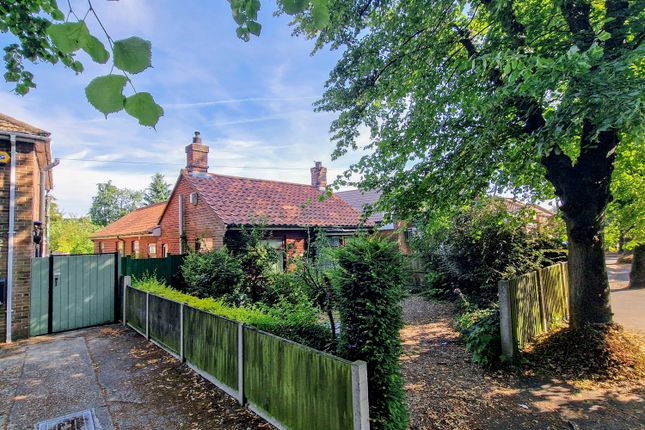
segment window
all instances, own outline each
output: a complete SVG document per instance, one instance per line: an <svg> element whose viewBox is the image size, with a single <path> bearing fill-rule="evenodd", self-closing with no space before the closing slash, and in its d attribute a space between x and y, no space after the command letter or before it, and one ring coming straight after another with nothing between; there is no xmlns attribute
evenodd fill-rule
<svg viewBox="0 0 645 430"><path fill-rule="evenodd" d="M119 240L117 240L115 248L119 252L123 254L125 253L124 244L124 242Z"/></svg>
<svg viewBox="0 0 645 430"><path fill-rule="evenodd" d="M197 205L198 201L198 193L196 192L194 192L190 194L189 199L190 203L194 205Z"/></svg>
<svg viewBox="0 0 645 430"><path fill-rule="evenodd" d="M137 255L139 252L139 242L140 241L136 240L132 242L132 254Z"/></svg>
<svg viewBox="0 0 645 430"><path fill-rule="evenodd" d="M156 255L156 244L152 243L148 245L148 254L151 255Z"/></svg>
<svg viewBox="0 0 645 430"><path fill-rule="evenodd" d="M167 244L162 244L162 257L164 257L164 258L168 256L168 249Z"/></svg>
<svg viewBox="0 0 645 430"><path fill-rule="evenodd" d="M104 253L105 251L105 244L102 240L100 243L99 241L99 253Z"/></svg>
<svg viewBox="0 0 645 430"><path fill-rule="evenodd" d="M283 246L283 241L280 239L268 239L266 240L261 240L260 243L264 245L277 251L277 259L273 267L274 272L284 272L284 264L285 254Z"/></svg>
<svg viewBox="0 0 645 430"><path fill-rule="evenodd" d="M202 239L199 238L195 239L194 250L197 252L199 252L201 248L201 240Z"/></svg>

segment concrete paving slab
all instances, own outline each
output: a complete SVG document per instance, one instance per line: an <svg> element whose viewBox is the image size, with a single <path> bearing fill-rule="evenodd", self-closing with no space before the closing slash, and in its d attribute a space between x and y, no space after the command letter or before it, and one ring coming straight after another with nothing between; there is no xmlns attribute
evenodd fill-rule
<svg viewBox="0 0 645 430"><path fill-rule="evenodd" d="M88 409L94 409L97 420L97 427L106 430L114 429L108 410L108 406L101 393L87 348L84 337L72 337L64 336L49 342L27 345L20 381L15 391L13 404L10 412L8 430L21 430L32 429L38 422Z"/></svg>
<svg viewBox="0 0 645 430"><path fill-rule="evenodd" d="M118 325L110 325L49 336L38 337L10 345L0 345L0 430L33 430L37 422L93 408L100 430L231 430L272 429L273 427L239 404L233 399L174 358L133 331Z"/></svg>

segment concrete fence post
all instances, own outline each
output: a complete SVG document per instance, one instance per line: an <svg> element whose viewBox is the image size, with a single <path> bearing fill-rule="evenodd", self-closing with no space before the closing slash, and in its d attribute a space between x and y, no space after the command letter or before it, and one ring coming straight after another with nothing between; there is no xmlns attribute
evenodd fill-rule
<svg viewBox="0 0 645 430"><path fill-rule="evenodd" d="M369 430L370 426L369 419L368 379L367 378L367 364L363 361L356 361L352 363L352 390L354 430Z"/></svg>
<svg viewBox="0 0 645 430"><path fill-rule="evenodd" d="M238 322L238 335L237 339L238 349L238 394L237 399L241 406L245 404L244 393L244 324Z"/></svg>
<svg viewBox="0 0 645 430"><path fill-rule="evenodd" d="M515 348L514 341L512 316L510 290L508 280L500 280L498 283L498 288L500 315L500 331L502 354L510 359L513 358Z"/></svg>
<svg viewBox="0 0 645 430"><path fill-rule="evenodd" d="M179 344L179 355L181 362L185 362L184 347L184 340L185 336L184 331L184 311L185 303L180 303L179 322L180 337Z"/></svg>
<svg viewBox="0 0 645 430"><path fill-rule="evenodd" d="M132 286L131 285L131 277L129 276L123 276L122 275L121 280L123 286L122 291L123 291L122 304L122 322L123 326L126 326L126 322L127 308L126 309L127 302L126 297L127 299L127 289Z"/></svg>
<svg viewBox="0 0 645 430"><path fill-rule="evenodd" d="M146 304L145 309L146 317L145 330L145 334L146 340L149 340L149 293L146 292Z"/></svg>

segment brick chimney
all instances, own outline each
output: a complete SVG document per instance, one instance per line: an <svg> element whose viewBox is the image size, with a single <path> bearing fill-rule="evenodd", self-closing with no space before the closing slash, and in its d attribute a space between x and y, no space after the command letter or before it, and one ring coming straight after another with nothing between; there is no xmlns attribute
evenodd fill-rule
<svg viewBox="0 0 645 430"><path fill-rule="evenodd" d="M322 166L322 162L318 161L315 161L315 166L310 169L311 175L311 186L315 187L321 191L325 190L327 183L327 168Z"/></svg>
<svg viewBox="0 0 645 430"><path fill-rule="evenodd" d="M191 144L187 145L185 150L187 155L187 163L186 167L189 173L197 172L202 173L206 173L208 170L208 157L209 147L201 143L202 142L199 131L196 130Z"/></svg>

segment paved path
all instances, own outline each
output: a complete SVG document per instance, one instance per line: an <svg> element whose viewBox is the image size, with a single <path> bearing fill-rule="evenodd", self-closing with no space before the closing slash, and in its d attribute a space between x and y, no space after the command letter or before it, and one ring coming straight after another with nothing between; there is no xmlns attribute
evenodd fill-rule
<svg viewBox="0 0 645 430"><path fill-rule="evenodd" d="M616 264L617 256L611 254L606 257L608 273L611 287L611 303L615 322L619 323L629 330L639 332L645 334L645 289L627 289L629 280L630 264Z"/></svg>
<svg viewBox="0 0 645 430"><path fill-rule="evenodd" d="M102 430L173 430L224 429L228 430L267 429L273 428L247 410L239 406L236 401L213 386L163 351L132 331L115 325L72 332L46 337L39 337L9 346L0 347L0 430L32 430L37 422L92 408Z"/></svg>

